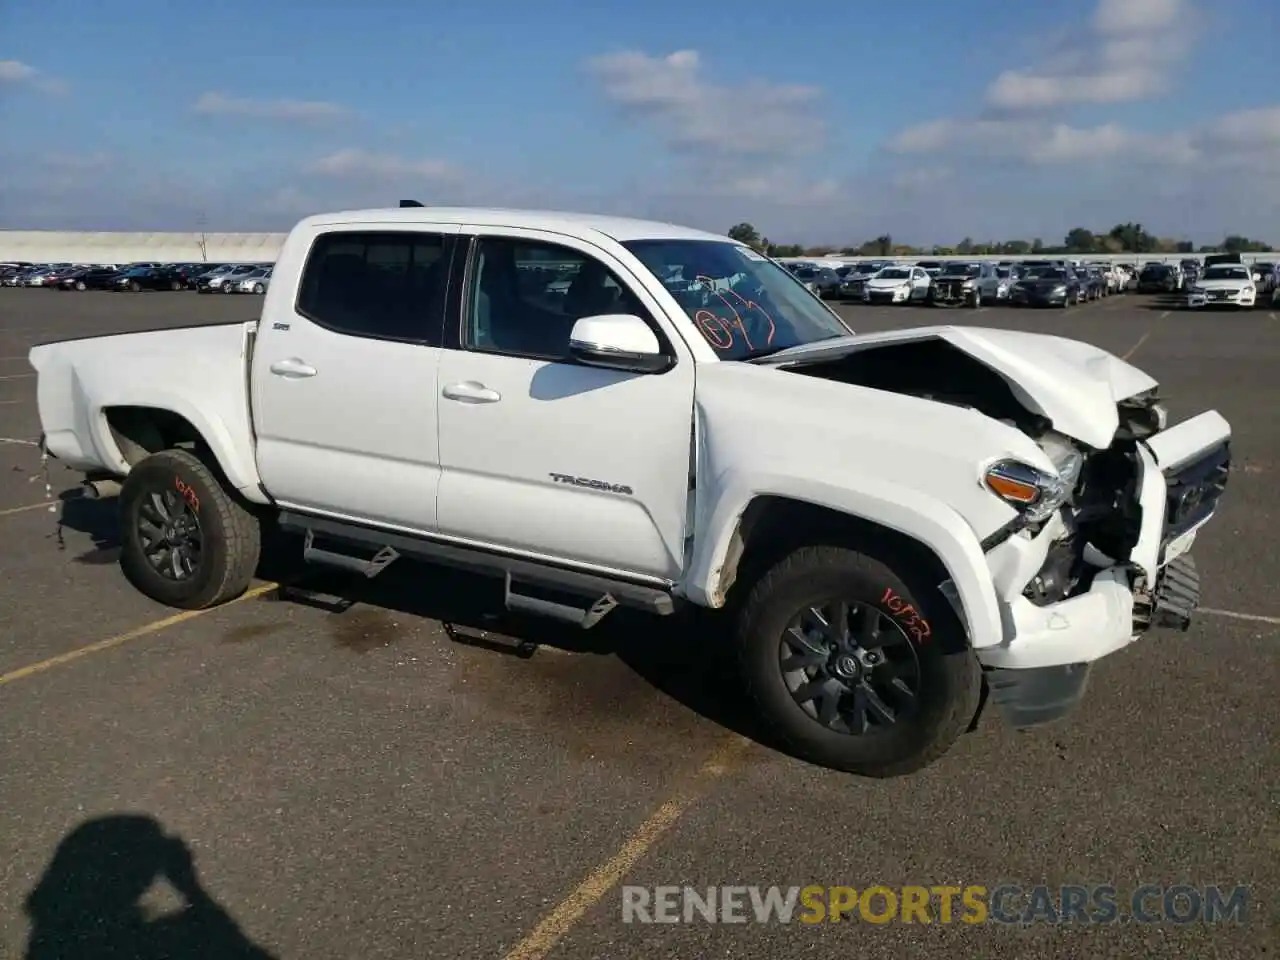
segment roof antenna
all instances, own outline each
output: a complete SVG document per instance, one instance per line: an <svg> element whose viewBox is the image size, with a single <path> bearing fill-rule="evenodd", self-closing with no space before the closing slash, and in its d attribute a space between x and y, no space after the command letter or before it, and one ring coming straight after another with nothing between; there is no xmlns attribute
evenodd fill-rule
<svg viewBox="0 0 1280 960"><path fill-rule="evenodd" d="M424 207L424 204L415 200L402 200L398 203L400 208L419 208Z"/></svg>

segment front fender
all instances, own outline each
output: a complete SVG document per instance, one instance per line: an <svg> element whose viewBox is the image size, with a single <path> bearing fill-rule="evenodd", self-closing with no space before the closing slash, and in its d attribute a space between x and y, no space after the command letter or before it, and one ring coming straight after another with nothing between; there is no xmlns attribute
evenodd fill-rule
<svg viewBox="0 0 1280 960"><path fill-rule="evenodd" d="M859 481L857 489L786 474L739 473L729 472L718 477L705 508L699 501L693 551L683 591L693 602L710 607L724 606L724 568L734 534L748 505L759 496L774 496L804 502L845 513L892 529L931 549L949 573L960 602L960 613L972 647L992 646L1004 641L1004 628L992 578L977 535L963 518L946 504L901 487Z"/></svg>

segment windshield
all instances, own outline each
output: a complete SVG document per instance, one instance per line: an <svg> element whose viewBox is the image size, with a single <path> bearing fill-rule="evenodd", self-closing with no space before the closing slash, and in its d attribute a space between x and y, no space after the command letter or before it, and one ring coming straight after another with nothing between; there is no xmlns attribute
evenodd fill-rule
<svg viewBox="0 0 1280 960"><path fill-rule="evenodd" d="M1024 279L1047 280L1065 280L1066 276L1064 271L1058 268L1048 267L1038 267L1030 269L1023 275Z"/></svg>
<svg viewBox="0 0 1280 960"><path fill-rule="evenodd" d="M1161 265L1149 265L1142 270L1143 274L1152 275L1162 275L1167 272L1168 272L1169 268Z"/></svg>
<svg viewBox="0 0 1280 960"><path fill-rule="evenodd" d="M899 268L885 268L875 275L879 278L890 279L909 279L911 275L909 269Z"/></svg>
<svg viewBox="0 0 1280 960"><path fill-rule="evenodd" d="M951 276L977 276L980 272L980 266L976 264L955 264L946 268L945 272Z"/></svg>
<svg viewBox="0 0 1280 960"><path fill-rule="evenodd" d="M729 242L709 240L640 240L623 243L664 285L722 360L741 360L816 341L851 335L852 331L789 272L754 250Z"/></svg>
<svg viewBox="0 0 1280 960"><path fill-rule="evenodd" d="M1250 279L1248 271L1242 266L1215 266L1208 269L1203 276L1203 280L1246 280Z"/></svg>

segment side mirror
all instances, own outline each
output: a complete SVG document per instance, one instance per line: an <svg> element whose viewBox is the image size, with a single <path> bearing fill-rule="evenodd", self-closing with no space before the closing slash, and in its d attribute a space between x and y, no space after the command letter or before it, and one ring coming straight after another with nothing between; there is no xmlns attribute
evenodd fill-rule
<svg viewBox="0 0 1280 960"><path fill-rule="evenodd" d="M569 345L571 355L581 363L596 367L640 373L658 373L670 368L674 359L663 353L656 334L641 317L629 314L607 314L579 318L571 330Z"/></svg>

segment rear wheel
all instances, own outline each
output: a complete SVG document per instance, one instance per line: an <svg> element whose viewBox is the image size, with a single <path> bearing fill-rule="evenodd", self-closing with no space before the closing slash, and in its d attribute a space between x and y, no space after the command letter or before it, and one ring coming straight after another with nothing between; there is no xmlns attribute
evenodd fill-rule
<svg viewBox="0 0 1280 960"><path fill-rule="evenodd" d="M804 758L827 767L874 777L900 776L921 769L944 755L976 714L981 686L981 670L968 647L959 624L941 594L919 595L891 568L877 559L843 548L805 547L784 558L755 584L741 611L738 626L738 656L744 682L758 709L789 747Z"/></svg>
<svg viewBox="0 0 1280 960"><path fill-rule="evenodd" d="M135 280L129 282L129 288L131 292L140 292L142 288L140 283Z"/></svg>
<svg viewBox="0 0 1280 960"><path fill-rule="evenodd" d="M77 281L74 288L78 291L85 291L87 288L86 284L82 281Z"/></svg>
<svg viewBox="0 0 1280 960"><path fill-rule="evenodd" d="M257 283L254 285L253 292L256 294L261 295L265 293L265 286L261 283Z"/></svg>
<svg viewBox="0 0 1280 960"><path fill-rule="evenodd" d="M231 496L206 464L189 451L174 449L151 455L132 468L120 493L121 566L128 580L143 594L166 605L186 609L198 609L215 606L242 594L252 580L259 559L261 534L258 519Z"/></svg>

